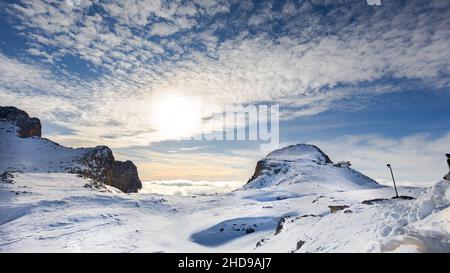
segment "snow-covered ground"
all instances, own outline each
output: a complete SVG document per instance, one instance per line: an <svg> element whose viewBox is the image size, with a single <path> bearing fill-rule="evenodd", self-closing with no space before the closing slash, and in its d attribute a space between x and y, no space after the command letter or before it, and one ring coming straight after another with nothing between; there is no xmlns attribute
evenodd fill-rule
<svg viewBox="0 0 450 273"><path fill-rule="evenodd" d="M8 170L28 172L66 172L66 169L75 167L82 168L84 167L75 161L81 156L93 148L80 148L76 149L62 146L47 139L37 137L25 138L20 138L16 136L17 127L8 122L4 122L0 121L0 168L1 172Z"/></svg>
<svg viewBox="0 0 450 273"><path fill-rule="evenodd" d="M427 189L399 188L401 193L417 197L417 200L390 200L370 205L360 204L364 200L378 198L390 198L393 192L391 188L364 189L341 192L334 191L315 193L305 185L289 185L272 188L239 190L231 193L202 196L166 196L154 194L125 194L111 188L102 191L82 187L87 183L85 179L72 174L46 173L14 173L13 183L0 182L0 252L9 252L79 251L148 252L294 252L299 241L305 242L297 252L362 252L395 251L450 251L450 212L449 203L450 193L448 181L442 181ZM329 205L349 205L346 209L331 214L329 209ZM287 216L281 232L274 236L277 224L282 216ZM300 194L307 188L306 194Z"/></svg>
<svg viewBox="0 0 450 273"><path fill-rule="evenodd" d="M273 152L259 166L258 175L249 183L233 191L213 194L196 194L192 191L170 195L161 195L146 187L139 194L125 194L110 186L90 187L92 180L64 172L84 150L67 148L41 138L20 139L15 136L14 129L2 124L0 144L0 174L7 170L16 172L5 173L0 181L0 252L450 252L450 182L445 180L435 183L428 188L399 187L400 194L415 197L413 200L391 199L394 193L392 188L379 185L374 181L353 169L334 166L318 149L308 145L299 145ZM329 206L342 206L341 210L331 213ZM370 204L364 204L363 200L384 199Z"/></svg>

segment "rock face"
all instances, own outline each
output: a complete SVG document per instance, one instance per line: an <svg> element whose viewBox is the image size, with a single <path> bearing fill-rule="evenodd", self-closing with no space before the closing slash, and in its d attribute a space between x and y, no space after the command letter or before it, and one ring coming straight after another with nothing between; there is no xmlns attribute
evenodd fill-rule
<svg viewBox="0 0 450 273"><path fill-rule="evenodd" d="M18 135L19 137L24 138L32 137L34 136L41 137L41 123L39 119L34 117L30 118L26 112L15 107L8 106L6 107L0 107L0 120L12 122L14 124L19 128Z"/></svg>
<svg viewBox="0 0 450 273"><path fill-rule="evenodd" d="M112 184L113 170L115 160L111 149L105 146L97 146L97 147L90 149L75 161L82 166L69 170L70 172L80 174L100 182L110 185Z"/></svg>
<svg viewBox="0 0 450 273"><path fill-rule="evenodd" d="M105 184L119 189L125 193L136 193L142 188L142 184L139 178L137 168L132 161L116 161L110 148L106 146L98 146L91 149L80 157L77 161L83 167L70 170L70 172L80 174Z"/></svg>
<svg viewBox="0 0 450 273"><path fill-rule="evenodd" d="M132 161L127 161L124 162L120 161L115 161L113 165L112 181L110 185L121 190L126 193L138 192L138 190L142 188L142 184L139 178L137 168Z"/></svg>
<svg viewBox="0 0 450 273"><path fill-rule="evenodd" d="M450 154L446 154L448 167L449 167L449 172L448 174L444 176L444 180L445 179L450 181Z"/></svg>

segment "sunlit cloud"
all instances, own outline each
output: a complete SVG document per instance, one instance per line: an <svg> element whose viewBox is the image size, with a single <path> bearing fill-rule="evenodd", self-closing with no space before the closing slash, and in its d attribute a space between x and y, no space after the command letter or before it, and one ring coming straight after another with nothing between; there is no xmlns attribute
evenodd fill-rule
<svg viewBox="0 0 450 273"><path fill-rule="evenodd" d="M384 1L380 7L370 7L363 0L337 1L194 1L105 1L101 0L85 1L26 1L18 0L0 4L1 14L16 38L24 40L21 48L14 50L0 46L0 99L3 105L15 105L42 119L44 123L70 129L70 134L53 131L47 137L68 146L88 146L104 144L116 149L143 147L160 142L194 136L200 132L199 119L207 120L212 114L212 107L205 111L205 106L214 106L214 112L224 111L226 105L239 104L275 103L280 105L282 120L313 116L343 107L344 101L351 100L348 111L365 108L367 97L406 91L412 88L436 92L447 92L450 85L448 43L450 39L450 3L446 1ZM219 128L221 124L211 123L207 125L209 132ZM155 175L166 180L166 175Z"/></svg>
<svg viewBox="0 0 450 273"><path fill-rule="evenodd" d="M396 179L401 185L409 186L410 185L428 186L432 183L440 180L448 171L445 154L450 149L450 133L440 137L433 137L427 134L417 134L402 138L395 138L384 137L380 135L350 135L324 141L318 140L313 142L321 147L333 160L350 160L354 168L362 170L371 177L382 183L391 185L392 181L389 170L385 167L388 162L393 166Z"/></svg>
<svg viewBox="0 0 450 273"><path fill-rule="evenodd" d="M352 5L341 6L339 2L288 2L279 9L275 9L272 2L242 4L225 1L180 2L140 1L81 1L75 6L63 1L18 1L11 5L4 4L6 12L18 19L17 31L28 38L30 55L48 58L48 63L28 63L1 55L2 66L16 69L2 72L3 100L6 104L32 105L37 101L46 101L39 108L31 106L31 111L47 120L56 121L56 116L64 112L68 119L61 125L73 127L79 134L80 139L106 141L113 147L144 145L170 137L165 133L161 133L148 119L156 95L173 90L202 98L206 102L220 105L250 103L269 101L292 106L289 110L282 111L285 118L315 115L333 108L342 99L352 97L357 98L362 92L377 93L381 87L387 92L393 92L406 82L392 84L379 82L386 78L419 80L424 84L434 84L438 89L448 86L447 78L449 57L446 51L450 37L448 29L449 19L445 12L449 7L444 1L427 1L422 4L388 2L375 12L362 1L354 1ZM87 62L86 70L103 71L94 78L82 78L65 61L66 56L74 56ZM277 36L272 28L278 19L283 21L282 33ZM240 26L236 31L225 34L217 34L235 24ZM225 20L226 16L231 16L231 6L237 6L233 20ZM317 11L327 6L333 7L326 16ZM55 68L65 73L52 74ZM71 107L55 107L64 103ZM29 73L16 73L18 69ZM129 133L134 136L121 136Z"/></svg>
<svg viewBox="0 0 450 273"><path fill-rule="evenodd" d="M147 193L153 193L167 195L176 195L187 196L206 195L220 193L226 193L235 190L243 185L243 182L223 181L201 181L179 180L173 180L167 181L162 180L158 181L151 181L143 182L143 187L140 192L144 194Z"/></svg>

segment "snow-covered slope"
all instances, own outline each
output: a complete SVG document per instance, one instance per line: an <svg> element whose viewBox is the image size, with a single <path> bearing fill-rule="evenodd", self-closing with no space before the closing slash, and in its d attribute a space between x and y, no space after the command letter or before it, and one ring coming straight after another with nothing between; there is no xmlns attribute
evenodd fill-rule
<svg viewBox="0 0 450 273"><path fill-rule="evenodd" d="M356 189L381 187L378 183L366 176L348 167L339 167L334 165L330 158L317 147L313 145L301 144L290 146L274 151L258 162L254 174L248 183L244 187L245 189L252 188L260 188L284 185L293 185L297 184L306 190L308 189L321 188L315 190L324 191L349 190Z"/></svg>
<svg viewBox="0 0 450 273"><path fill-rule="evenodd" d="M381 189L358 191L353 191L324 196L318 199L314 199L315 202L310 204L304 203L305 207L301 214L294 214L287 216L278 235L265 237L261 246L257 250L263 252L267 251L282 250L287 251L289 247L292 252L409 252L450 252L450 214L447 213L450 200L450 181L441 181L423 192L418 189L402 189L401 192L417 197L417 200L408 200L388 199L371 204L362 204L363 199L370 199L390 196L392 189ZM349 207L335 213L331 213L324 208L331 203ZM423 221L428 222L429 230L419 230L416 226L422 226Z"/></svg>
<svg viewBox="0 0 450 273"><path fill-rule="evenodd" d="M55 143L47 139L38 137L22 138L17 137L18 128L14 125L8 122L0 122L0 173L7 171L34 172L50 172L57 173L66 172L71 169L80 168L87 168L79 161L85 154L101 147L93 148L81 148L75 149L62 146ZM102 152L108 152L105 148Z"/></svg>
<svg viewBox="0 0 450 273"><path fill-rule="evenodd" d="M62 146L45 138L41 138L41 124L39 118L30 118L28 114L24 111L13 107L0 107L0 175L4 172L21 172L72 173L79 174L94 179L96 182L111 185L125 192L137 192L142 186L136 166L130 161L123 162L115 160L111 149L105 146L99 146L91 148L71 148Z"/></svg>
<svg viewBox="0 0 450 273"><path fill-rule="evenodd" d="M0 252L84 252L110 251L115 252L315 252L374 252L385 251L450 252L450 224L449 206L450 198L450 181L442 181L427 189L399 187L400 194L417 197L416 200L390 199L394 191L388 187L337 192L301 194L289 191L289 185L272 188L240 190L231 193L192 197L166 196L151 194L125 194L110 187L96 189L81 187L91 180L71 174L43 173L17 173L0 183ZM332 214L329 206L349 206ZM363 200L387 198L372 204L362 204Z"/></svg>
<svg viewBox="0 0 450 273"><path fill-rule="evenodd" d="M38 136L18 138L17 127L9 122L0 122L0 252L208 252L443 252L450 252L450 181L443 180L428 188L399 187L400 194L418 198L411 200L390 198L394 195L393 188L381 186L371 179L350 168L335 166L327 156L315 146L301 144L274 151L258 163L255 173L250 182L239 189L230 193L192 196L165 196L149 193L127 194L78 173L82 170L102 170L97 176L109 175L102 166L104 159L113 158L104 147L75 149L64 147ZM128 166L116 170L125 182Z"/></svg>

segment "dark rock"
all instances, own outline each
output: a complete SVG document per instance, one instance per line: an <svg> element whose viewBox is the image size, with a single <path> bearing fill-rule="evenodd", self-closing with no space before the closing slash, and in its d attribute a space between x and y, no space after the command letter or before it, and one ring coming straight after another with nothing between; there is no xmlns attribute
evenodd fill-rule
<svg viewBox="0 0 450 273"><path fill-rule="evenodd" d="M84 154L75 161L82 166L72 168L68 170L69 172L79 174L103 183L108 185L112 184L113 171L114 161L114 157L111 149L105 146L97 146L97 147L90 149Z"/></svg>
<svg viewBox="0 0 450 273"><path fill-rule="evenodd" d="M378 203L388 202L389 200L390 199L382 198L378 198L374 199L366 200L362 201L362 204L368 205L372 205ZM416 198L409 196L400 196L398 197L393 197L392 199L408 200L412 200Z"/></svg>
<svg viewBox="0 0 450 273"><path fill-rule="evenodd" d="M299 217L297 218L299 219L309 217L321 217L323 216L312 214L305 214L307 215L303 215Z"/></svg>
<svg viewBox="0 0 450 273"><path fill-rule="evenodd" d="M41 137L42 132L42 128L41 123L39 119L34 117L30 118L26 112L15 107L8 106L6 107L0 107L0 120L12 122L14 124L19 128L18 135L19 137L24 138L32 137L34 136Z"/></svg>
<svg viewBox="0 0 450 273"><path fill-rule="evenodd" d="M4 182L5 183L13 184L14 182L13 180L14 176L13 174L7 171L3 172L0 176L0 181Z"/></svg>
<svg viewBox="0 0 450 273"><path fill-rule="evenodd" d="M126 193L130 193L137 192L142 188L142 184L139 178L137 168L132 161L128 161L123 162L121 161L115 161L113 167L112 181L110 185L119 189Z"/></svg>
<svg viewBox="0 0 450 273"><path fill-rule="evenodd" d="M115 160L111 149L105 146L99 146L89 150L76 161L84 167L72 169L71 172L83 175L90 178L121 190L126 193L131 193L138 192L138 190L142 188L142 184L139 178L137 168L132 161L127 161L124 162Z"/></svg>
<svg viewBox="0 0 450 273"><path fill-rule="evenodd" d="M261 240L257 242L256 247L257 248L262 246L268 239L262 238Z"/></svg>
<svg viewBox="0 0 450 273"><path fill-rule="evenodd" d="M299 240L296 245L296 250L295 251L299 250L303 245L304 245L305 241Z"/></svg>
<svg viewBox="0 0 450 273"><path fill-rule="evenodd" d="M371 205L377 203L384 202L388 201L388 199L382 198L378 198L374 199L366 200L362 201L362 204L369 205Z"/></svg>
<svg viewBox="0 0 450 273"><path fill-rule="evenodd" d="M399 197L393 197L392 199L409 200L413 200L416 198L409 196L397 196Z"/></svg>
<svg viewBox="0 0 450 273"><path fill-rule="evenodd" d="M249 234L255 232L255 229L251 227L245 229L246 234Z"/></svg>
<svg viewBox="0 0 450 273"><path fill-rule="evenodd" d="M351 163L348 161L339 161L341 162L337 162L337 163L333 165L340 168L347 168L351 167Z"/></svg>
<svg viewBox="0 0 450 273"><path fill-rule="evenodd" d="M312 203L315 203L316 202L320 199L326 197L322 195L320 196L319 196L312 201Z"/></svg>
<svg viewBox="0 0 450 273"><path fill-rule="evenodd" d="M449 173L446 175L444 177L445 180L449 180L450 182L450 154L446 154L448 167L449 167Z"/></svg>
<svg viewBox="0 0 450 273"><path fill-rule="evenodd" d="M331 213L334 213L341 210L345 209L349 207L348 205L337 205L335 206L328 206L330 210Z"/></svg>
<svg viewBox="0 0 450 273"><path fill-rule="evenodd" d="M104 183L103 183L95 180L91 180L83 186L86 188L87 188L99 190L107 190L107 189Z"/></svg>
<svg viewBox="0 0 450 273"><path fill-rule="evenodd" d="M283 216L283 218L282 216L278 222L275 233L274 235L278 235L282 230L284 226L284 223L287 221L285 220L291 216Z"/></svg>
<svg viewBox="0 0 450 273"><path fill-rule="evenodd" d="M353 213L353 211L351 210L344 210L345 215L346 214L349 213Z"/></svg>
<svg viewBox="0 0 450 273"><path fill-rule="evenodd" d="M139 178L137 168L132 161L127 161L124 162L115 160L111 149L105 146L98 146L89 150L76 161L83 167L76 167L69 170L69 172L79 174L116 188L125 193L133 193L138 192L138 190L142 188L142 184Z"/></svg>

